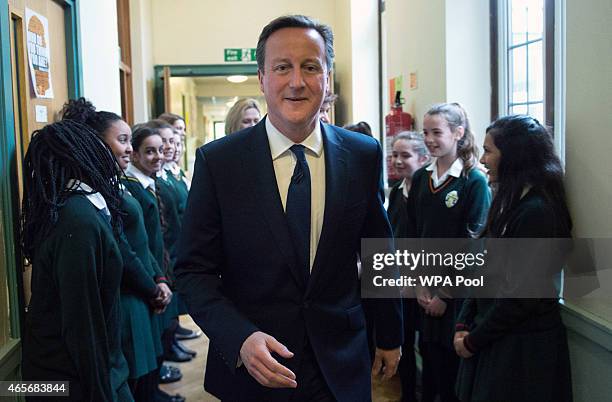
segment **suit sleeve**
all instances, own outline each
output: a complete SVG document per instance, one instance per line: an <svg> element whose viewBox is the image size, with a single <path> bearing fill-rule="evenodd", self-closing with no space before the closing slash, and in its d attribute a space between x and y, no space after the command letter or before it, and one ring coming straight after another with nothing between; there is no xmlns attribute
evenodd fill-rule
<svg viewBox="0 0 612 402"><path fill-rule="evenodd" d="M368 310L374 312L376 333L376 346L382 349L393 349L402 345L403 339L402 302L398 290L396 298L367 298L362 300ZM376 166L377 172L372 183L372 193L369 202L361 238L384 238L389 240L387 252L393 252L393 235L386 211L384 207L384 196L382 170L382 151L379 145L377 151ZM362 280L367 280L372 277L372 272L362 272ZM372 270L372 267L364 267L364 269ZM391 275L400 275L396 272Z"/></svg>
<svg viewBox="0 0 612 402"><path fill-rule="evenodd" d="M193 180L187 204L175 272L178 292L183 297L194 320L204 331L231 371L234 372L239 356L240 348L247 337L259 330L252 322L240 313L233 303L223 294L224 248L222 238L222 224L220 208L216 195L216 189L212 174L203 151L199 149L196 155Z"/></svg>

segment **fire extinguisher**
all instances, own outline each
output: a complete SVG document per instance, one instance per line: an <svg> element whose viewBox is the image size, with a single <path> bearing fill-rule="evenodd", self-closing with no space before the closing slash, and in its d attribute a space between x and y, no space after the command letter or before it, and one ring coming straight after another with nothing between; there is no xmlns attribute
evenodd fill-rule
<svg viewBox="0 0 612 402"><path fill-rule="evenodd" d="M412 130L414 122L412 116L408 113L404 112L402 107L403 101L401 97L401 91L396 91L394 104L392 105L390 113L385 116L386 136L386 158L388 177L388 183L390 187L401 178L398 176L392 163L392 142L393 138L397 133L408 130Z"/></svg>

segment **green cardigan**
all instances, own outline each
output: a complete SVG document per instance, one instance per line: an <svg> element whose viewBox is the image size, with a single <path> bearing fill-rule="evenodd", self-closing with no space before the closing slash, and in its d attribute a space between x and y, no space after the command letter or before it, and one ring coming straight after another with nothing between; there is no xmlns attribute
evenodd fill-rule
<svg viewBox="0 0 612 402"><path fill-rule="evenodd" d="M70 381L70 399L98 401L130 400L129 392L122 394L126 389L127 365L121 351L120 330L119 290L122 273L122 259L110 225L91 202L82 194L70 196L59 212L58 221L46 238L40 240L32 261L32 296L26 316L25 334L23 340L23 379L30 381Z"/></svg>

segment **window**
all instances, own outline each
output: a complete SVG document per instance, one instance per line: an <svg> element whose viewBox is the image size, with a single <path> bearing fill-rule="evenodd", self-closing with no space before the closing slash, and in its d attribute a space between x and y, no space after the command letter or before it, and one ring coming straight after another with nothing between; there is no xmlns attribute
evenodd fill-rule
<svg viewBox="0 0 612 402"><path fill-rule="evenodd" d="M491 0L491 41L493 98L492 103L492 119L509 114L529 114L550 127L555 126L555 34L554 30L555 0Z"/></svg>

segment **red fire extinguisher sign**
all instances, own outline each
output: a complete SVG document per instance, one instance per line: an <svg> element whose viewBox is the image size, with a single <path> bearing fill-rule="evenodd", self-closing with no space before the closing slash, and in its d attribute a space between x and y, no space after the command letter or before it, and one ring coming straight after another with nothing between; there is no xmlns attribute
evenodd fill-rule
<svg viewBox="0 0 612 402"><path fill-rule="evenodd" d="M395 182L400 179L396 172L391 160L392 150L392 142L395 135L403 131L412 130L414 121L412 117L409 113L404 112L402 107L403 101L401 97L401 91L396 91L394 104L391 106L391 110L389 114L385 116L386 138L386 160L388 176L388 182L390 186Z"/></svg>

